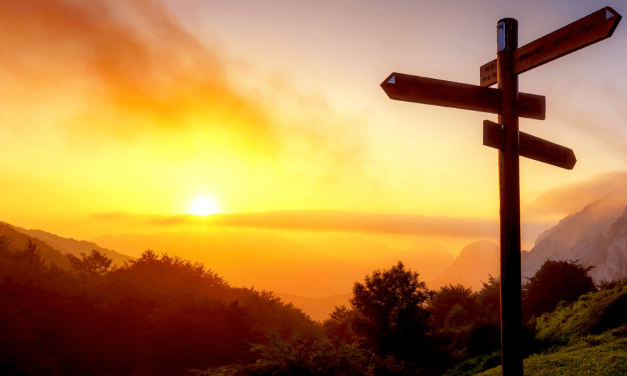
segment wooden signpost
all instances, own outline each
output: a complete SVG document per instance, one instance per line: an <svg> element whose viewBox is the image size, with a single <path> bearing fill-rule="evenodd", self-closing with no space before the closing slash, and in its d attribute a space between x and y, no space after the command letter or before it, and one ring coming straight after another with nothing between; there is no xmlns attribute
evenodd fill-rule
<svg viewBox="0 0 627 376"><path fill-rule="evenodd" d="M483 145L498 149L500 200L500 244L501 356L503 376L523 376L522 347L521 270L519 155L528 158L570 170L576 163L574 152L570 149L519 131L519 117L544 120L546 109L546 97L518 92L518 74L532 69L611 36L621 19L620 15L610 7L606 7L518 49L518 26L516 19L506 18L497 22L497 59L480 67L480 86L459 83L397 73L390 74L380 86L390 98L396 100L498 114L498 123L484 121ZM498 89L487 87L498 83Z"/></svg>

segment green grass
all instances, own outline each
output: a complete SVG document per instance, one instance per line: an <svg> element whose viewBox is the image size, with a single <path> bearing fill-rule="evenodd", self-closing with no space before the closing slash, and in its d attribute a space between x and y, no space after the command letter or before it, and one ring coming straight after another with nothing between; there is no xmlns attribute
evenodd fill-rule
<svg viewBox="0 0 627 376"><path fill-rule="evenodd" d="M490 368L494 367L495 364L500 364L500 352L496 351L491 354L487 355L483 355L471 358L461 363L456 365L452 368L447 371L443 376L460 376L473 375Z"/></svg>
<svg viewBox="0 0 627 376"><path fill-rule="evenodd" d="M536 338L560 345L568 345L576 342L582 337L593 334L597 334L610 328L627 323L627 319L620 319L627 316L624 310L627 305L627 285L609 290L583 295L577 301L570 304L560 304L553 312L543 315L537 319L536 328Z"/></svg>
<svg viewBox="0 0 627 376"><path fill-rule="evenodd" d="M616 329L608 331L603 334L583 337L570 346L557 348L542 354L533 355L524 360L524 374L538 376L569 375L595 375L614 376L627 375L627 324ZM501 365L487 371L477 374L477 376L500 376L502 372Z"/></svg>

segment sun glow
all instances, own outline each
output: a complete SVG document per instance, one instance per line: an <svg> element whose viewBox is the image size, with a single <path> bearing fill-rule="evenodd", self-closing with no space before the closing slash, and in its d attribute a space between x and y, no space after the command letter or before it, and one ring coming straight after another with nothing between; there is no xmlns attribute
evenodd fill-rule
<svg viewBox="0 0 627 376"><path fill-rule="evenodd" d="M200 196L193 201L190 208L189 213L195 215L203 216L217 213L222 212L218 208L216 202L212 199L208 197L204 196Z"/></svg>

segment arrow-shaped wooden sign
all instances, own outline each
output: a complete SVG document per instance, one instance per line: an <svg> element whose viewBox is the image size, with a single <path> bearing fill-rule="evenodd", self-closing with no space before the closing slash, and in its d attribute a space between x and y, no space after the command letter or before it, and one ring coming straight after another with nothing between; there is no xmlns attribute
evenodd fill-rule
<svg viewBox="0 0 627 376"><path fill-rule="evenodd" d="M523 132L519 132L519 155L531 159L566 169L572 170L577 161L572 149L550 142ZM483 121L483 145L503 150L505 142L505 128L500 124L485 120Z"/></svg>
<svg viewBox="0 0 627 376"><path fill-rule="evenodd" d="M380 85L390 98L395 100L478 111L497 114L501 114L501 94L499 89L490 88L429 78L398 73L393 73ZM544 96L519 93L519 116L533 119L544 120L546 111L546 100Z"/></svg>
<svg viewBox="0 0 627 376"><path fill-rule="evenodd" d="M612 7L605 7L593 13L513 51L514 74L519 74L571 53L605 39L611 37L622 17ZM496 59L480 67L480 86L489 86L497 82L496 67Z"/></svg>

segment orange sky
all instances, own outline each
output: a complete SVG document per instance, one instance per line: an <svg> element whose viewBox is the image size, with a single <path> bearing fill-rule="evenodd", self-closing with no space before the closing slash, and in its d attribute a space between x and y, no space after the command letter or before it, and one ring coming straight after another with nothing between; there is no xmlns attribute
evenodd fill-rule
<svg viewBox="0 0 627 376"><path fill-rule="evenodd" d="M391 101L378 85L393 71L468 83L479 84L478 68L495 57L495 24L502 17L518 18L520 46L603 7L607 2L533 1L389 1L202 1L96 0L88 2L53 0L0 1L0 94L4 108L0 115L0 220L25 228L39 228L65 236L88 240L103 234L196 230L215 225L305 231L335 231L383 234L410 245L417 237L435 238L456 254L467 242L497 235L498 191L496 150L482 146L482 119L497 120L495 115ZM580 184L607 172L624 171L627 158L626 97L627 30L621 23L613 37L520 76L520 91L547 96L547 117L545 121L521 120L521 130L573 148L579 161L572 172L527 160L520 161L525 244L527 249L541 230L555 223L577 205L556 205L551 192L565 185ZM188 216L191 202L202 194L213 198L224 213L207 219ZM620 3L610 3L619 13L627 14L627 7Z"/></svg>

